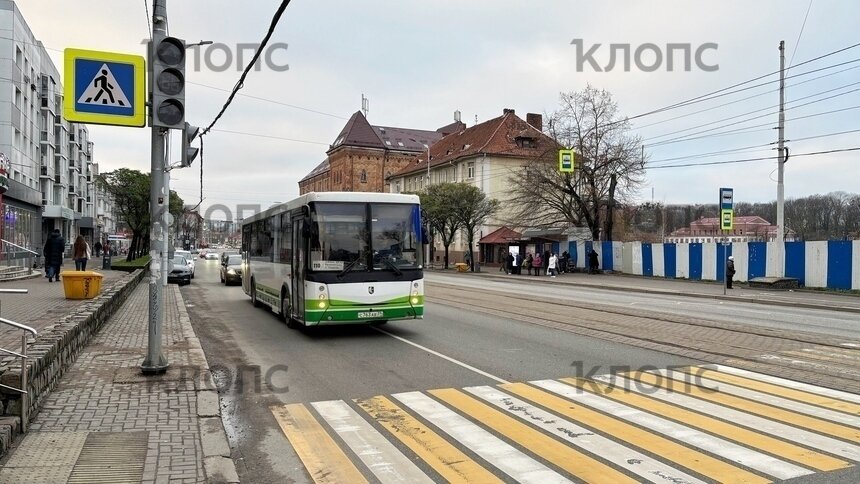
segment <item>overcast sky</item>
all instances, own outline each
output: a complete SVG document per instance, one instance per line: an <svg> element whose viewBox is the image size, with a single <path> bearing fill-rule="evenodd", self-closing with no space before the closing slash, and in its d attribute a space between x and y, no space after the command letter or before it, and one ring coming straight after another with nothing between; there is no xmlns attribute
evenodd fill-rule
<svg viewBox="0 0 860 484"><path fill-rule="evenodd" d="M264 68L250 74L241 93L283 103L238 97L215 129L299 140L289 141L214 131L205 138L204 207L214 204L260 203L265 206L297 196L297 181L324 159L326 150L350 115L361 107L362 92L370 98L369 120L374 124L431 129L450 123L458 109L468 125L499 116L504 108L513 108L524 118L527 112L547 113L557 109L559 92L583 89L588 83L611 91L624 115L633 116L777 71L779 40L786 40L786 58L795 64L860 42L860 1L813 0L800 42L796 42L810 1L540 1L491 0L414 2L389 0L293 0L271 40L289 44L289 50L276 52L275 61L290 66L286 73ZM779 101L776 82L738 94L634 120L635 131L645 139L646 152L655 165L694 163L774 156L768 148L746 149L711 157L668 161L661 160L767 144L776 140L776 114L721 130L773 123L757 131L655 146L647 144L773 112ZM144 54L141 41L149 34L143 0L19 0L19 5L36 37L42 40L58 66L62 66L62 48L73 47ZM732 186L737 201L766 201L776 198L775 163L768 160L745 163L651 170L640 197L670 203L715 202L719 186ZM801 116L860 106L860 78L860 71L859 62L787 80L787 106L818 101L786 112L788 140L859 129L860 108L796 120ZM169 0L170 32L189 41L210 40L232 46L261 40L279 0ZM609 43L630 44L633 50L645 43L719 44L705 54L705 62L720 66L716 72L659 69L648 74L634 67L626 73L619 63L611 72L597 72L587 66L577 73L574 39L582 39L586 48L602 43L594 56L602 68L609 62ZM860 151L792 158L786 169L786 195L790 197L841 190L860 193ZM103 172L121 167L149 170L149 129L92 126L96 160ZM239 77L234 55L232 68L218 73L206 68L188 74L187 120L198 125L208 125L227 97L227 91ZM793 154L860 146L860 132L788 143ZM175 171L173 186L187 202L198 202L198 163L193 168ZM789 70L792 75L860 58L859 47ZM646 125L757 94L751 99L650 126ZM708 123L714 123L671 136L663 135ZM325 115L282 105L290 103ZM223 54L214 53L213 60L223 61ZM773 76L743 87L777 79Z"/></svg>

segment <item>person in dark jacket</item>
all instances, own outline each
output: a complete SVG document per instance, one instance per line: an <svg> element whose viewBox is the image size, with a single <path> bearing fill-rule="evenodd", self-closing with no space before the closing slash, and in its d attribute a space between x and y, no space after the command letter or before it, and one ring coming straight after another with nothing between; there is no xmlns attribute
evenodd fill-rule
<svg viewBox="0 0 860 484"><path fill-rule="evenodd" d="M594 274L598 272L599 266L599 259L598 254L593 248L589 255L589 273Z"/></svg>
<svg viewBox="0 0 860 484"><path fill-rule="evenodd" d="M512 274L514 273L514 269L515 259L513 255L509 251L505 259L506 274Z"/></svg>
<svg viewBox="0 0 860 484"><path fill-rule="evenodd" d="M726 267L726 284L727 289L732 289L733 280L733 276L734 276L736 272L735 267L734 260L733 256L729 256Z"/></svg>
<svg viewBox="0 0 860 484"><path fill-rule="evenodd" d="M96 242L93 247L94 248L96 257L101 257L102 245L101 241L96 241Z"/></svg>
<svg viewBox="0 0 860 484"><path fill-rule="evenodd" d="M544 251L543 258L542 257L543 269L543 275L549 275L549 260L551 256L551 255L550 251Z"/></svg>
<svg viewBox="0 0 860 484"><path fill-rule="evenodd" d="M54 278L60 282L60 270L63 260L65 248L65 240L61 235L59 229L54 229L45 244L43 251L43 256L45 260L46 276L49 280L49 282L53 282Z"/></svg>

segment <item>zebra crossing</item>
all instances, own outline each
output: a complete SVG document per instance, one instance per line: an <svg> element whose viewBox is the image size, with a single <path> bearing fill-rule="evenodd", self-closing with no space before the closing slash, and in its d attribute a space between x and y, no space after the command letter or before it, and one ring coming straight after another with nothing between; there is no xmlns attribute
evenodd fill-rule
<svg viewBox="0 0 860 484"><path fill-rule="evenodd" d="M405 392L360 399L271 406L271 411L313 481L320 483L403 482L582 482L605 483L644 482L682 484L712 482L762 483L848 468L860 462L860 395L720 365L666 369L582 378L564 378L484 386Z"/></svg>

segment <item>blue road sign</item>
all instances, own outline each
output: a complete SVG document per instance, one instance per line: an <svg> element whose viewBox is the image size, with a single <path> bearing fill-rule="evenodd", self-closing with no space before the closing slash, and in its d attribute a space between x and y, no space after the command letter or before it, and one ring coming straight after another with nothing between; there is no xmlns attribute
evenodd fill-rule
<svg viewBox="0 0 860 484"><path fill-rule="evenodd" d="M144 79L145 69L143 57L132 55L74 49L65 49L65 61L66 83L64 105L64 117L70 121L89 123L141 127L145 125L145 98Z"/></svg>

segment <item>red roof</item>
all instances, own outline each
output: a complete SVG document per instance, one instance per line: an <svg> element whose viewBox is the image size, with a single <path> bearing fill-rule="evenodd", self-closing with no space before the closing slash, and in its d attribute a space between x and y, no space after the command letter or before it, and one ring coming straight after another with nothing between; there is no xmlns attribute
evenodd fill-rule
<svg viewBox="0 0 860 484"><path fill-rule="evenodd" d="M335 140L328 153L341 146L350 146L418 152L426 150L425 145L430 145L441 139L442 134L436 131L420 130L416 129L371 125L362 113L359 111L353 114Z"/></svg>
<svg viewBox="0 0 860 484"><path fill-rule="evenodd" d="M550 151L555 152L559 147L553 140L520 118L511 110L505 110L503 115L458 132L446 136L431 146L431 167L441 165L458 159L482 154L524 158L540 158ZM400 176L423 171L427 169L426 153L394 175ZM535 147L524 147L516 141L522 138L532 140Z"/></svg>
<svg viewBox="0 0 860 484"><path fill-rule="evenodd" d="M522 234L502 225L502 227L480 239L479 243L484 244L503 244L522 239Z"/></svg>

